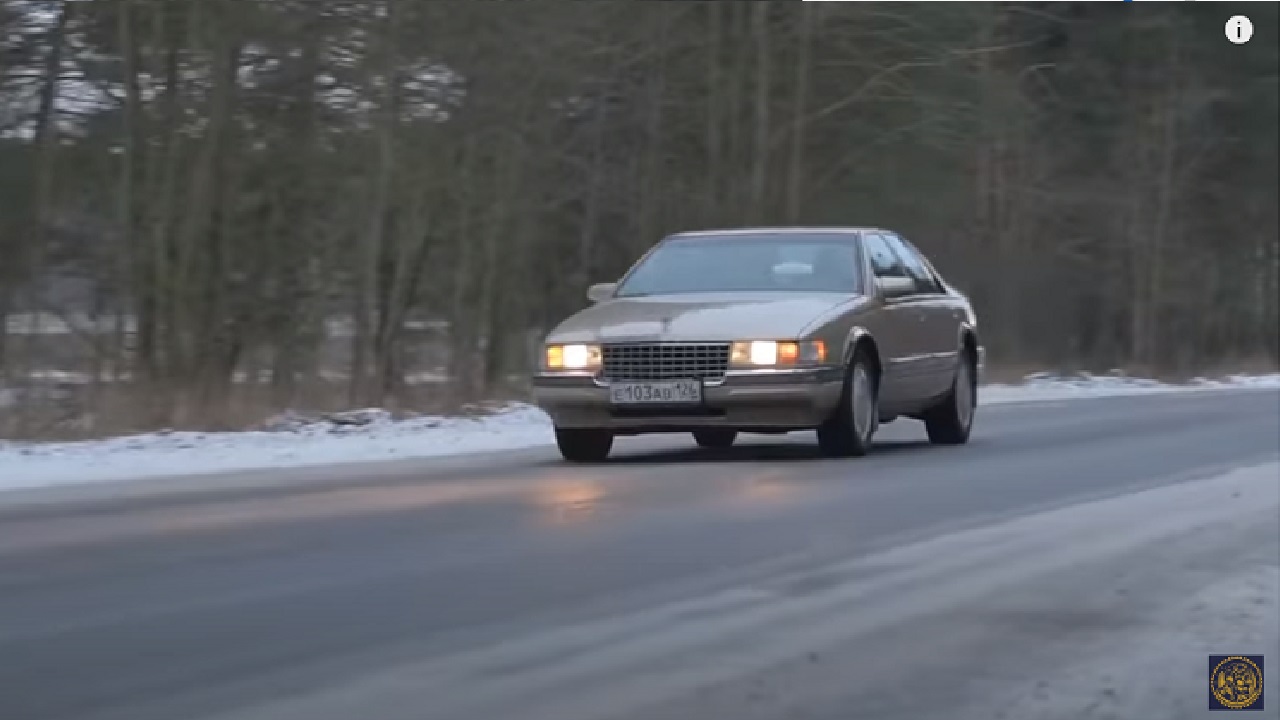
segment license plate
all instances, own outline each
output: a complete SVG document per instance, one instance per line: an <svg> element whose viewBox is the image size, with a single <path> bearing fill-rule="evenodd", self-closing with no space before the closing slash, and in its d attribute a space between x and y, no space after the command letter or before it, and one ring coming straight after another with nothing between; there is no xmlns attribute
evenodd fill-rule
<svg viewBox="0 0 1280 720"><path fill-rule="evenodd" d="M702 384L695 380L677 380L671 381L637 382L615 382L610 385L610 397L612 403L621 405L640 404L673 405L696 404L702 402Z"/></svg>

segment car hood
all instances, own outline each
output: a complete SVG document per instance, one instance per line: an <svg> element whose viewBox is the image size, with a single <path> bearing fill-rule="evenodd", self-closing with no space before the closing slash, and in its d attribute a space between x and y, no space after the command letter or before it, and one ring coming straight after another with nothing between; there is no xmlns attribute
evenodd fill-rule
<svg viewBox="0 0 1280 720"><path fill-rule="evenodd" d="M698 293L690 294L612 299L583 310L561 323L548 337L549 342L582 342L673 341L716 342L751 339L793 339L832 308L851 300L850 295L830 293Z"/></svg>

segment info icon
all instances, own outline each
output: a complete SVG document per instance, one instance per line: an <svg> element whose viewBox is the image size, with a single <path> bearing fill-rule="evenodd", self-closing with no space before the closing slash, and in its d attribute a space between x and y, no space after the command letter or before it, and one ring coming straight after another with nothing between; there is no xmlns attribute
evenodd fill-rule
<svg viewBox="0 0 1280 720"><path fill-rule="evenodd" d="M1225 25L1224 31L1227 39L1234 44L1241 45L1247 43L1253 35L1254 29L1252 22L1247 16L1241 15L1235 15L1228 19Z"/></svg>

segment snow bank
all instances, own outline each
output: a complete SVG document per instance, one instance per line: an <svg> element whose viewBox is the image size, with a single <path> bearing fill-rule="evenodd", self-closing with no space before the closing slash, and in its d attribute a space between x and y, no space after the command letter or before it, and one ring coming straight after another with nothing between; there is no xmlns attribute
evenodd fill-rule
<svg viewBox="0 0 1280 720"><path fill-rule="evenodd" d="M466 418L425 416L396 420L383 410L364 410L342 413L314 421L287 415L271 421L266 429L240 432L160 432L91 441L38 443L0 441L0 490L104 481L269 468L299 467L462 454L543 446L551 442L550 422L540 410L526 405L513 405L487 415Z"/></svg>
<svg viewBox="0 0 1280 720"><path fill-rule="evenodd" d="M1184 384L1171 384L1151 379L1131 377L1120 371L1113 371L1107 375L1036 373L1027 376L1022 384L987 384L982 389L979 400L983 404L996 404L1061 400L1077 398L1091 398L1236 389L1280 389L1280 374L1256 375L1234 375L1219 379L1196 378Z"/></svg>
<svg viewBox="0 0 1280 720"><path fill-rule="evenodd" d="M8 489L266 468L315 466L341 463L444 456L545 446L552 442L549 420L538 409L525 405L511 405L487 415L468 418L424 417L396 420L383 410L361 410L314 419L286 415L272 420L263 430L219 433L163 432L93 441L46 443L0 442L0 489ZM985 385L980 398L983 405L1227 389L1280 388L1280 375L1240 376L1213 381L1199 380L1183 385L1171 385L1115 373L1105 376L1035 374L1019 385Z"/></svg>

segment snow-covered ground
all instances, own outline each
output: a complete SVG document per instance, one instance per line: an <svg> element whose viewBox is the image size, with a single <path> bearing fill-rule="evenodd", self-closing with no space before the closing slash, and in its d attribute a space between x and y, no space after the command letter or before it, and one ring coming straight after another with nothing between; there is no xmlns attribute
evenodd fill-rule
<svg viewBox="0 0 1280 720"><path fill-rule="evenodd" d="M164 432L92 441L38 443L0 442L0 490L266 468L296 467L454 455L545 446L552 442L549 421L538 409L525 405L513 405L492 414L470 418L419 417L397 420L378 410L357 411L322 420L280 418L267 430L222 433ZM983 405L1229 389L1280 389L1280 375L1240 376L1175 385L1120 375L1063 377L1037 373L1018 385L986 385L979 396Z"/></svg>
<svg viewBox="0 0 1280 720"><path fill-rule="evenodd" d="M987 384L981 390L980 401L984 404L994 404L1062 400L1066 399L1127 396L1176 392L1180 393L1210 390L1237 389L1280 389L1280 374L1248 375L1234 375L1219 379L1196 379L1184 384L1172 384L1150 379L1127 376L1118 370L1106 375L1093 375L1086 373L1064 376L1051 373L1037 373L1027 376L1021 384Z"/></svg>

